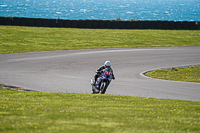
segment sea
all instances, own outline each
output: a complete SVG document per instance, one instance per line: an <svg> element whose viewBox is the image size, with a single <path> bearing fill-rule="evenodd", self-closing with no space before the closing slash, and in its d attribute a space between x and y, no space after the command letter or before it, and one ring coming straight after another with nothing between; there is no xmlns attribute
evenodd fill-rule
<svg viewBox="0 0 200 133"><path fill-rule="evenodd" d="M74 20L114 20L119 19L127 21L132 20L156 20L179 21L200 21L200 0L0 0L0 16L22 17L37 18L63 19Z"/></svg>

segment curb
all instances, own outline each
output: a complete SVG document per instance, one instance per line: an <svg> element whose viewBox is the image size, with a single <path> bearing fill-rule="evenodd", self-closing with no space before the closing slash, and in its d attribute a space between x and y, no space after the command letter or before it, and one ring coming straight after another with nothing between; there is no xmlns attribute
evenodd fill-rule
<svg viewBox="0 0 200 133"><path fill-rule="evenodd" d="M166 81L180 82L185 83L198 84L200 83L192 82L179 81L169 80L161 79L157 78L153 78L145 75L146 73L156 70L165 70L175 68L185 67L194 66L200 66L200 64L195 64L191 65L192 64L188 65L183 65L170 67L166 67L154 69L144 71L140 73L141 76L146 78L159 80Z"/></svg>
<svg viewBox="0 0 200 133"><path fill-rule="evenodd" d="M38 91L24 88L11 85L1 84L0 85L0 86L7 87L11 89L19 90L24 91L31 91L40 92Z"/></svg>

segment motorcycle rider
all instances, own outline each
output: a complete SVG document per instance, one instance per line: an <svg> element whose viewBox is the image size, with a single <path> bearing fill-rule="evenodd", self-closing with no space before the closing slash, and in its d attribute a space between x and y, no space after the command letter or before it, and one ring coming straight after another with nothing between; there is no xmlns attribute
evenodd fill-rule
<svg viewBox="0 0 200 133"><path fill-rule="evenodd" d="M115 77L113 71L111 67L111 62L109 61L105 61L104 65L99 67L96 71L96 75L94 76L95 82L94 82L96 89L100 90L99 89L99 84L101 81L100 77L98 81L97 78L101 76L102 73L105 69L108 70L109 73L106 73L106 76L109 76L110 79L111 77L114 81Z"/></svg>

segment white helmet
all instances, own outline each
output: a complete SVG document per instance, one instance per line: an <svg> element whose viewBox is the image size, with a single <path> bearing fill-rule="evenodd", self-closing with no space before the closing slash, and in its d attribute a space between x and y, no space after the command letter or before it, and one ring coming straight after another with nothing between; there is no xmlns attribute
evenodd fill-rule
<svg viewBox="0 0 200 133"><path fill-rule="evenodd" d="M104 63L105 67L110 67L111 66L111 62L109 61L107 61Z"/></svg>

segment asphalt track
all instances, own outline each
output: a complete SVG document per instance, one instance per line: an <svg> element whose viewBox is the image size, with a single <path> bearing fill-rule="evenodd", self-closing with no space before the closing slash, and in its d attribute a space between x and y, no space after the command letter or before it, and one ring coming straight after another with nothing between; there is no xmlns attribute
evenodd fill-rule
<svg viewBox="0 0 200 133"><path fill-rule="evenodd" d="M69 50L58 51L42 52L7 54L0 54L0 84L6 84L39 91L48 92L80 93L91 93L90 79L95 75L95 70L107 60L111 61L116 79L112 81L105 94L123 95L158 98L196 101L200 101L200 83L194 83L162 80L150 78L143 76L142 73L153 69L167 68L179 66L196 65L200 64L200 47L168 47L162 48L158 48L126 48L104 49Z"/></svg>

